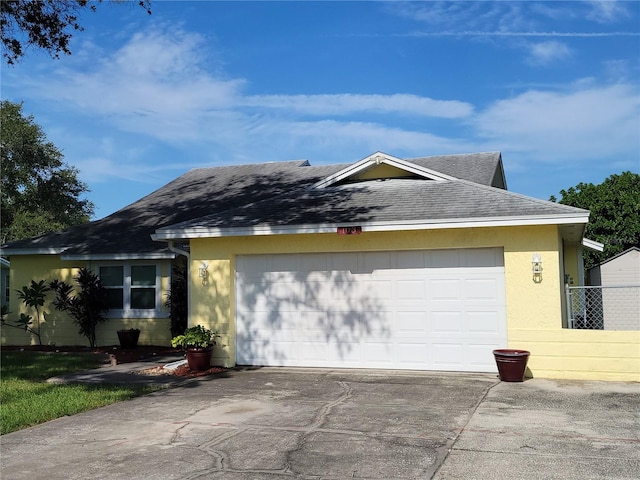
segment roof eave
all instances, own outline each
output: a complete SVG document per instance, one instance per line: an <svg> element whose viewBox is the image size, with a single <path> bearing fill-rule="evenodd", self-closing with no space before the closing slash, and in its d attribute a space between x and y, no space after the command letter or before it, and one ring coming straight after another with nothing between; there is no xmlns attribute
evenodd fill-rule
<svg viewBox="0 0 640 480"><path fill-rule="evenodd" d="M66 247L57 247L35 248L10 248L2 249L2 255L9 257L13 256L26 255L57 255L62 253L70 247L64 246Z"/></svg>
<svg viewBox="0 0 640 480"><path fill-rule="evenodd" d="M581 244L586 248L590 250L599 252L603 252L604 248L604 244L601 243L596 241L585 238L583 238Z"/></svg>
<svg viewBox="0 0 640 480"><path fill-rule="evenodd" d="M70 261L86 260L87 261L114 261L137 260L154 260L173 259L176 257L176 253L172 252L154 252L150 253L123 253L101 254L77 254L61 255L61 260Z"/></svg>
<svg viewBox="0 0 640 480"><path fill-rule="evenodd" d="M471 218L461 219L457 218L449 219L385 222L348 222L317 224L306 224L279 226L265 225L223 228L215 227L198 227L179 229L164 228L152 235L152 240L163 241L182 239L207 238L241 236L330 233L335 233L338 227L359 226L365 232L445 229L464 228L499 227L545 225L584 224L588 223L588 215L552 215Z"/></svg>

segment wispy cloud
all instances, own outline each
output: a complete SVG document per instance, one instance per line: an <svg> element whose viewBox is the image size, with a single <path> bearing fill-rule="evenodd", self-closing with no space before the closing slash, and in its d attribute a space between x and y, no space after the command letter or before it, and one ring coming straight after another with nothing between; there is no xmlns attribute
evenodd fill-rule
<svg viewBox="0 0 640 480"><path fill-rule="evenodd" d="M23 87L31 88L32 94L53 102L61 102L85 115L102 117L123 131L144 134L172 143L203 141L220 146L236 142L241 132L258 135L265 131L265 124L277 125L278 120L311 117L344 117L356 115L397 115L453 119L469 117L474 111L470 103L454 100L440 100L408 94L374 95L353 94L313 95L244 95L244 89L247 82L240 78L230 78L205 71L202 52L203 46L199 36L179 30L150 30L136 34L118 50L104 55L98 64L89 63L63 68L47 74L47 78L32 76ZM40 88L44 82L48 85L46 89Z"/></svg>
<svg viewBox="0 0 640 480"><path fill-rule="evenodd" d="M587 14L587 18L596 22L610 24L629 17L629 13L627 5L623 2L612 0L600 0L598 1L591 1L587 2L591 9Z"/></svg>
<svg viewBox="0 0 640 480"><path fill-rule="evenodd" d="M556 41L545 41L547 42L534 43L529 45L529 55L528 62L533 65L548 65L556 61L566 59L571 55L571 51L566 44Z"/></svg>
<svg viewBox="0 0 640 480"><path fill-rule="evenodd" d="M640 37L640 32L627 31L605 32L567 32L545 31L476 31L469 30L465 31L414 32L395 34L393 36L408 37L521 37L525 38L532 37L547 37L551 38L555 37L570 38L591 38L614 37Z"/></svg>
<svg viewBox="0 0 640 480"><path fill-rule="evenodd" d="M637 146L640 121L640 90L637 85L621 84L605 86L586 86L579 83L564 92L531 90L511 98L497 101L474 119L478 134L487 140L497 141L509 150L526 153L528 157L544 162L562 161L580 163L620 155L628 156Z"/></svg>
<svg viewBox="0 0 640 480"><path fill-rule="evenodd" d="M402 156L489 150L509 151L531 162L561 162L595 161L618 154L627 158L637 145L640 106L638 85L618 82L599 85L592 82L550 87L528 87L526 91L481 107L456 99L437 99L411 94L368 95L362 94L246 95L247 80L208 70L201 37L175 29L150 29L136 34L117 51L103 54L99 63L87 63L81 58L45 75L33 74L24 80L22 89L30 89L30 94L65 109L74 109L88 120L113 125L112 140L83 150L93 152L73 162L94 179L120 178L133 179L161 172L141 159L150 157L138 151L147 142L159 140L163 149L178 152L181 158L157 168L186 168L186 162L223 163L263 160L278 160L303 157L338 162L361 158L364 152L383 150ZM554 61L571 53L561 42L547 41L530 46L532 58L540 62ZM436 128L444 122L454 128L446 133ZM79 152L82 142L74 142Z"/></svg>
<svg viewBox="0 0 640 480"><path fill-rule="evenodd" d="M248 96L243 98L239 101L242 105L247 106L279 110L287 110L306 115L329 115L344 116L363 112L392 113L444 118L456 118L465 117L471 114L474 107L467 102L439 100L407 94L377 95L345 94L336 95L276 95Z"/></svg>

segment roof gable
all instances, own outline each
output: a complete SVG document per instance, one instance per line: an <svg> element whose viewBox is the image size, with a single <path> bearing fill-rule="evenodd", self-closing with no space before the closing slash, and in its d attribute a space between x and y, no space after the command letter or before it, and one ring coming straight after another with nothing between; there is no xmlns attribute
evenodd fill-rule
<svg viewBox="0 0 640 480"><path fill-rule="evenodd" d="M450 176L378 151L375 153L325 178L313 185L314 188L325 188L355 181L409 177L435 181L442 181L453 180L454 178Z"/></svg>
<svg viewBox="0 0 640 480"><path fill-rule="evenodd" d="M602 266L610 262L614 261L623 257L629 256L632 258L637 258L640 253L640 248L636 247L637 246L633 246L601 262L598 266Z"/></svg>

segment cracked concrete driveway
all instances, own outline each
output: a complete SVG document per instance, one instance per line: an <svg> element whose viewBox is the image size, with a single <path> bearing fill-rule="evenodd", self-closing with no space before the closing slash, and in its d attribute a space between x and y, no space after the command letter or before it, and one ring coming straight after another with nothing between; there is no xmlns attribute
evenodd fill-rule
<svg viewBox="0 0 640 480"><path fill-rule="evenodd" d="M210 479L233 480L337 479L400 480L420 479L637 480L640 476L640 383L531 380L521 383L500 383L493 374L452 374L405 372L267 368L230 372L228 378L199 379L171 389L55 421L0 437L2 478L15 480L134 479ZM78 375L85 381L122 378L126 375L116 367ZM128 375L130 381L140 381L140 375Z"/></svg>
<svg viewBox="0 0 640 480"><path fill-rule="evenodd" d="M489 388L498 382L494 375L312 370L294 369L260 369L251 371L233 371L228 378L195 381L179 387L48 423L2 437L2 476L13 480L26 479L201 479L248 480L288 478L305 479L418 479L431 478L446 456L449 449Z"/></svg>

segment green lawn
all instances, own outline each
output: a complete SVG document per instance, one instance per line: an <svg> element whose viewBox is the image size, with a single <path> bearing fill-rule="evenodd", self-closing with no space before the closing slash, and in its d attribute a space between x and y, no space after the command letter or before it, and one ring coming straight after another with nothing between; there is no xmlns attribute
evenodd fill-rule
<svg viewBox="0 0 640 480"><path fill-rule="evenodd" d="M51 354L32 352L2 351L0 355L0 434L5 434L67 415L71 415L149 393L160 387L107 385L66 385L46 383L46 379L54 376L98 367L98 361L94 356L77 354Z"/></svg>

